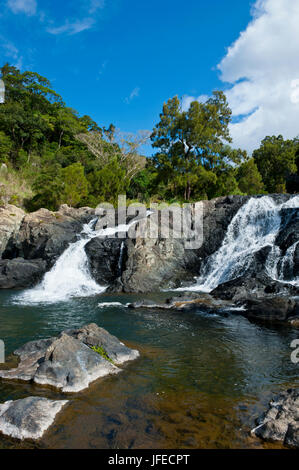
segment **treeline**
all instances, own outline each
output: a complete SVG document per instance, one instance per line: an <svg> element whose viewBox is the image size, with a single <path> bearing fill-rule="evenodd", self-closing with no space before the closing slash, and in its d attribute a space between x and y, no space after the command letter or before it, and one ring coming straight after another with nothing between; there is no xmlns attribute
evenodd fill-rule
<svg viewBox="0 0 299 470"><path fill-rule="evenodd" d="M119 134L112 124L107 128L100 126L88 116L80 117L76 111L66 106L61 97L53 90L49 81L37 73L23 72L7 64L1 68L1 75L6 87L5 103L0 104L0 203L11 203L22 206L31 211L43 207L55 210L64 202L75 207L86 205L94 207L102 201L115 203L119 194L127 194L128 200L181 202L197 200L232 194L261 194L287 191L293 193L298 192L299 140L284 140L282 136L266 137L251 158L243 149L232 149L229 126L232 113L222 92L214 92L212 97L204 103L192 102L188 110L182 110L180 101L176 96L165 103L159 121L151 133L141 132L136 136ZM150 137L154 151L152 157L146 158L140 154L140 148Z"/></svg>

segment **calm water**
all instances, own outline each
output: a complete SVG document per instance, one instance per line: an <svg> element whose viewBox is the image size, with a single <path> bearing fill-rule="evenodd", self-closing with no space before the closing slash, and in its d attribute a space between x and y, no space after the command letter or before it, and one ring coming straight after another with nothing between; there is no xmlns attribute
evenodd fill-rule
<svg viewBox="0 0 299 470"><path fill-rule="evenodd" d="M194 448L261 447L266 445L247 434L254 425L254 421L272 395L291 386L298 386L298 366L290 363L291 341L298 337L298 330L285 327L265 327L251 323L241 316L231 315L226 318L216 315L196 314L149 310L132 310L120 307L98 308L99 302L132 302L136 297L125 295L113 296L104 294L90 298L76 299L65 303L25 306L13 303L17 292L0 292L0 338L5 340L7 356L27 341L52 336L64 329L95 322L141 352L141 357L136 361L128 364L121 374L98 380L88 390L75 395L68 395L71 403L58 417L53 426L39 443L22 443L0 436L0 448L21 447L64 448ZM51 398L61 398L66 396L51 389L38 387L33 385L0 381L0 402L32 395L39 395Z"/></svg>

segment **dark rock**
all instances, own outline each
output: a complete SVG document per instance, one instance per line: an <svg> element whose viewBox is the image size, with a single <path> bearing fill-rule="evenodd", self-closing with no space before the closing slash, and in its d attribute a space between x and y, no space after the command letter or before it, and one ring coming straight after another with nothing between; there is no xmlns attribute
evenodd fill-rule
<svg viewBox="0 0 299 470"><path fill-rule="evenodd" d="M295 448L299 448L299 389L291 389L284 393L283 393L276 397L270 402L268 411L264 415L259 418L257 427L251 431L251 433L267 441L279 441L287 445Z"/></svg>
<svg viewBox="0 0 299 470"><path fill-rule="evenodd" d="M245 301L244 306L246 310L244 313L247 317L255 318L263 320L272 321L286 321L290 317L294 315L296 307L296 300L285 297L279 297L275 296L273 297L266 297L262 299L249 299Z"/></svg>
<svg viewBox="0 0 299 470"><path fill-rule="evenodd" d="M12 259L20 257L28 260L41 259L46 261L48 269L53 266L57 259L67 247L69 243L77 240L78 233L82 230L83 224L91 220L94 215L94 210L87 208L77 209L68 208L68 206L62 206L61 211L55 212L48 211L47 209L41 209L33 213L25 215L20 226L19 231L11 236L2 255L2 259Z"/></svg>
<svg viewBox="0 0 299 470"><path fill-rule="evenodd" d="M27 439L40 439L48 428L53 424L56 416L68 402L65 400L55 401L40 397L27 397L27 398L14 401L8 401L3 404L0 404L0 432L6 435L20 440Z"/></svg>
<svg viewBox="0 0 299 470"><path fill-rule="evenodd" d="M29 260L25 260L22 258L17 258L10 260L6 259L0 261L0 289L4 289L23 288L32 286L38 282L46 271L47 266L45 261L41 259Z"/></svg>
<svg viewBox="0 0 299 470"><path fill-rule="evenodd" d="M98 238L94 238L89 241L85 247L85 250L89 261L90 271L97 283L101 285L112 284L121 274L122 266L122 262L120 258L121 252L121 248L123 241L120 239L104 238L106 239ZM126 257L125 249L122 256Z"/></svg>

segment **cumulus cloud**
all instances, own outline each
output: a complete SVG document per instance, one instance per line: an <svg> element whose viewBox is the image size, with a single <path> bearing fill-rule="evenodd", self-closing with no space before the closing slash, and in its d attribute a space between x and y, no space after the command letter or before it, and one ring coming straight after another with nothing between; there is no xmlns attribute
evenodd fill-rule
<svg viewBox="0 0 299 470"><path fill-rule="evenodd" d="M20 13L24 13L29 16L33 16L36 12L37 6L37 1L35 0L7 0L7 5L13 13L17 14Z"/></svg>
<svg viewBox="0 0 299 470"><path fill-rule="evenodd" d="M247 28L229 48L226 55L218 66L222 81L231 84L226 93L235 120L231 126L231 133L235 146L243 147L250 151L259 146L260 141L267 135L274 135L281 134L286 138L293 138L299 134L299 66L298 60L299 40L298 28L299 20L299 2L292 0L258 0L254 5L252 13L253 18Z"/></svg>

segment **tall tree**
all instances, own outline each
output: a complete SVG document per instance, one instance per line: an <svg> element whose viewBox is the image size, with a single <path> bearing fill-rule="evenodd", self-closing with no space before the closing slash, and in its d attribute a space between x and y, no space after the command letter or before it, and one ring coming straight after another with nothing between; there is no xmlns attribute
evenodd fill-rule
<svg viewBox="0 0 299 470"><path fill-rule="evenodd" d="M180 188L184 188L182 196L186 200L190 200L194 188L199 184L204 189L204 180L212 179L208 173L213 171L222 161L221 151L223 147L223 141L231 142L228 126L232 115L223 92L215 91L212 97L204 103L193 101L187 111L182 111L180 101L177 96L164 103L163 110L160 116L160 121L153 130L151 137L153 147L159 149L153 159L160 174L160 178L167 184L173 184L175 193Z"/></svg>

